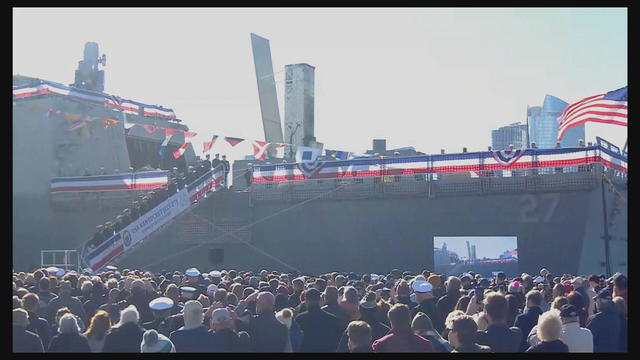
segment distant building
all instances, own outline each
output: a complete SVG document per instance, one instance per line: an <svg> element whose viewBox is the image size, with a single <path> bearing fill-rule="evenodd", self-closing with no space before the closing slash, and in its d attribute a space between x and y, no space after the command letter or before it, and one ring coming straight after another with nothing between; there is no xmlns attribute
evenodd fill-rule
<svg viewBox="0 0 640 360"><path fill-rule="evenodd" d="M525 147L528 143L527 134L527 125L519 123L514 123L504 126L492 131L491 135L492 137L492 149L496 151L505 149L512 145L517 149Z"/></svg>
<svg viewBox="0 0 640 360"><path fill-rule="evenodd" d="M557 118L568 105L565 101L550 95L546 95L542 106L528 107L527 112L529 138L529 142L535 142L538 148L543 149L555 148L556 141L558 130ZM561 143L561 147L576 147L579 139L585 139L585 126L583 124L566 131Z"/></svg>

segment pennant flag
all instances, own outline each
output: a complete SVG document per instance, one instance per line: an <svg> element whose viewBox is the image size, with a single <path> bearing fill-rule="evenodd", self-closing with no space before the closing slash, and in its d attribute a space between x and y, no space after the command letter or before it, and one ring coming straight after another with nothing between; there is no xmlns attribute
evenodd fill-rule
<svg viewBox="0 0 640 360"><path fill-rule="evenodd" d="M111 126L119 124L118 123L118 121L113 119L103 119L102 122L105 129Z"/></svg>
<svg viewBox="0 0 640 360"><path fill-rule="evenodd" d="M161 129L157 126L153 125L145 124L143 127L146 133L150 135L153 134L156 130Z"/></svg>
<svg viewBox="0 0 640 360"><path fill-rule="evenodd" d="M567 130L571 128L582 124L586 122L596 122L622 126L627 126L628 91L627 86L607 93L592 96L570 105L563 111L557 119L559 126L557 140L561 140Z"/></svg>
<svg viewBox="0 0 640 360"><path fill-rule="evenodd" d="M233 147L234 147L241 142L245 140L246 139L231 137L225 137L224 139Z"/></svg>
<svg viewBox="0 0 640 360"><path fill-rule="evenodd" d="M67 120L74 122L79 120L81 117L81 115L79 114L65 113L64 116Z"/></svg>
<svg viewBox="0 0 640 360"><path fill-rule="evenodd" d="M306 147L302 146L298 146L296 154L296 162L300 163L303 162L314 162L317 158L320 152L319 148Z"/></svg>
<svg viewBox="0 0 640 360"><path fill-rule="evenodd" d="M191 143L187 142L178 148L177 150L173 152L173 156L176 160L182 156Z"/></svg>
<svg viewBox="0 0 640 360"><path fill-rule="evenodd" d="M330 150L325 150L325 155L326 157L331 158L335 160L345 160L349 159L350 154L349 152Z"/></svg>
<svg viewBox="0 0 640 360"><path fill-rule="evenodd" d="M218 135L213 135L212 140L208 142L204 142L204 146L203 153L207 153L212 148L216 141L218 137Z"/></svg>
<svg viewBox="0 0 640 360"><path fill-rule="evenodd" d="M165 139L161 145L158 152L160 157L162 158L164 153L164 151L169 142L170 139L175 131L174 129L165 129ZM172 130L173 131L168 131L168 130Z"/></svg>
<svg viewBox="0 0 640 360"><path fill-rule="evenodd" d="M185 138L194 137L198 134L197 133L188 131L184 131L184 134Z"/></svg>
<svg viewBox="0 0 640 360"><path fill-rule="evenodd" d="M176 129L165 128L165 130L164 128L165 137L169 137L171 136L175 133ZM164 140L167 141L169 140Z"/></svg>
<svg viewBox="0 0 640 360"><path fill-rule="evenodd" d="M267 149L269 143L263 141L255 140L254 139L253 146L253 150L254 154L253 154L256 160L263 161L266 159Z"/></svg>

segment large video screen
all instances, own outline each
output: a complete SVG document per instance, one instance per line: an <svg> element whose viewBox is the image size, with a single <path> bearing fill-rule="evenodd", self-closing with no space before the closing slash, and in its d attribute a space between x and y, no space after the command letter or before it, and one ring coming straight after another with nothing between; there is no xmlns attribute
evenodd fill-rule
<svg viewBox="0 0 640 360"><path fill-rule="evenodd" d="M517 236L483 236L471 237L449 236L435 236L434 241L434 271L439 274L457 276L470 271L488 278L493 277L495 273L502 271L509 277L519 276L518 267Z"/></svg>

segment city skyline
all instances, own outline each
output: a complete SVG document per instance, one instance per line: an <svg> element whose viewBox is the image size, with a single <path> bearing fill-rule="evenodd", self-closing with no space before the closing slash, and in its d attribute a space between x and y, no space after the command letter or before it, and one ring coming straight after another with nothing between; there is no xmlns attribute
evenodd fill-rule
<svg viewBox="0 0 640 360"><path fill-rule="evenodd" d="M39 9L13 8L13 73L70 84L85 42L96 41L107 56L105 92L142 102L170 107L198 135L191 140L197 155L213 134L264 140L249 34L253 32L270 40L281 116L284 112L284 65L304 62L316 67L315 136L328 149L362 152L370 148L372 138L387 138L387 148L411 146L424 153L454 152L484 150L491 142L491 130L517 121L526 122L526 106L539 106L547 93L572 103L591 95L617 89L627 84L627 9L322 9L99 9ZM587 142L602 137L622 147L626 138L626 128L594 124L587 124ZM232 160L252 154L250 141L231 149L219 140L211 153L227 153ZM40 32L35 28L56 18L56 25ZM333 24L329 30L323 24L329 21Z"/></svg>
<svg viewBox="0 0 640 360"><path fill-rule="evenodd" d="M456 252L460 258L467 258L467 250L466 241L469 241L470 246L472 245L476 245L476 259L488 258L493 259L499 258L499 255L503 254L505 250L512 250L517 249L517 236L484 236L468 237L460 236L461 237L452 236L440 237L434 237L434 248L441 248L444 242L447 246L447 250Z"/></svg>

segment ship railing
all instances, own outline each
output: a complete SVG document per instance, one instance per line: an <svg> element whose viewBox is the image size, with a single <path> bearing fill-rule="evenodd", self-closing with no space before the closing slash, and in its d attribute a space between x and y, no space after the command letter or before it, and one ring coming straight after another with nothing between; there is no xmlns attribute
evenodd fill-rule
<svg viewBox="0 0 640 360"><path fill-rule="evenodd" d="M598 183L601 173L618 182L626 182L626 157L596 146L582 148L541 150L533 149L522 150L511 162L491 153L471 153L409 157L378 158L354 161L330 162L318 166L309 177L310 168L302 168L297 164L280 164L254 167L254 181L251 187L252 201L299 201L313 198L338 200L388 197L462 195L519 192L573 191L590 189Z"/></svg>

